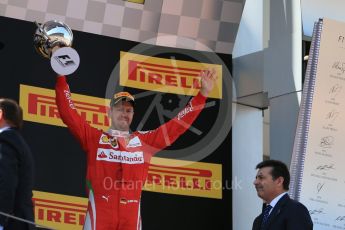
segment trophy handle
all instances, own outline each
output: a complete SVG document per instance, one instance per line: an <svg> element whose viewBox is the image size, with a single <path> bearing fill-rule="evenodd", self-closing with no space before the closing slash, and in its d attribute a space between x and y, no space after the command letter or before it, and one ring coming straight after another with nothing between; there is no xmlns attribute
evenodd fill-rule
<svg viewBox="0 0 345 230"><path fill-rule="evenodd" d="M43 37L49 41L51 39L49 37L43 29L41 25L36 21L33 22L36 24L36 25L39 31L42 35Z"/></svg>

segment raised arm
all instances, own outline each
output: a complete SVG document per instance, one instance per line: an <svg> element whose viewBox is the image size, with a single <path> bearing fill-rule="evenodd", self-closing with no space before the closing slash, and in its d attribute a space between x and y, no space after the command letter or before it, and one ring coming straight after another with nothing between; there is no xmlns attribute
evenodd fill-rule
<svg viewBox="0 0 345 230"><path fill-rule="evenodd" d="M58 76L56 80L55 93L56 91L56 102L60 116L65 125L68 127L71 132L78 140L82 146L85 151L87 148L87 140L91 133L92 128L77 112L77 110L71 98L71 93L68 85L66 81L66 76Z"/></svg>
<svg viewBox="0 0 345 230"><path fill-rule="evenodd" d="M205 70L201 71L200 75L201 79L201 88L199 93L194 97L191 100L186 106L186 107L179 112L173 119L162 125L156 129L148 132L142 135L142 138L148 146L152 147L152 152L153 154L162 149L170 145L181 135L186 131L187 131L198 116L204 107L206 99L209 94L213 89L217 78L216 72L213 68L212 70Z"/></svg>

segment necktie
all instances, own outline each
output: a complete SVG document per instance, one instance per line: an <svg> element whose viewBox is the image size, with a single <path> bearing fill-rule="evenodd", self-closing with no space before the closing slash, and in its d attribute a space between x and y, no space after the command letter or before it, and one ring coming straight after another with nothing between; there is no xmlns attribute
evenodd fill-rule
<svg viewBox="0 0 345 230"><path fill-rule="evenodd" d="M267 205L264 210L263 213L263 217L261 227L261 229L263 229L267 222L269 215L269 213L272 208L272 207L271 205Z"/></svg>

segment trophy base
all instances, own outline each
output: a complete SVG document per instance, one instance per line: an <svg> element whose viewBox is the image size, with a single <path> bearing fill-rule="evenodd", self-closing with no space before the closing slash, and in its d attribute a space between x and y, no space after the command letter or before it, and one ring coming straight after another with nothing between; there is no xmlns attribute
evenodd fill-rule
<svg viewBox="0 0 345 230"><path fill-rule="evenodd" d="M70 47L62 47L64 48L59 48L52 52L51 61L51 66L54 71L55 72L60 75L69 75L75 72L78 68L80 63L80 59L78 54L75 49L74 49Z"/></svg>

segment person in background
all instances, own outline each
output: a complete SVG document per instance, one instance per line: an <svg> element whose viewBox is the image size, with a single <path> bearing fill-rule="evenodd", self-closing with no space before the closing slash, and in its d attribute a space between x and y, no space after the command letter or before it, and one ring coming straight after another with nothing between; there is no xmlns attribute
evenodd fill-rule
<svg viewBox="0 0 345 230"><path fill-rule="evenodd" d="M0 212L24 219L29 221L34 222L34 211L32 199L32 191L34 183L34 166L33 157L29 147L19 132L22 125L22 110L15 100L5 98L0 98ZM0 214L0 230L30 230L35 229L35 226Z"/></svg>
<svg viewBox="0 0 345 230"><path fill-rule="evenodd" d="M264 201L263 212L254 220L252 230L313 230L313 223L308 210L304 205L297 201L291 199L287 193L289 189L290 177L289 171L286 165L282 162L275 160L267 160L260 163L256 166L257 172L256 178L254 181L254 185L258 196Z"/></svg>

